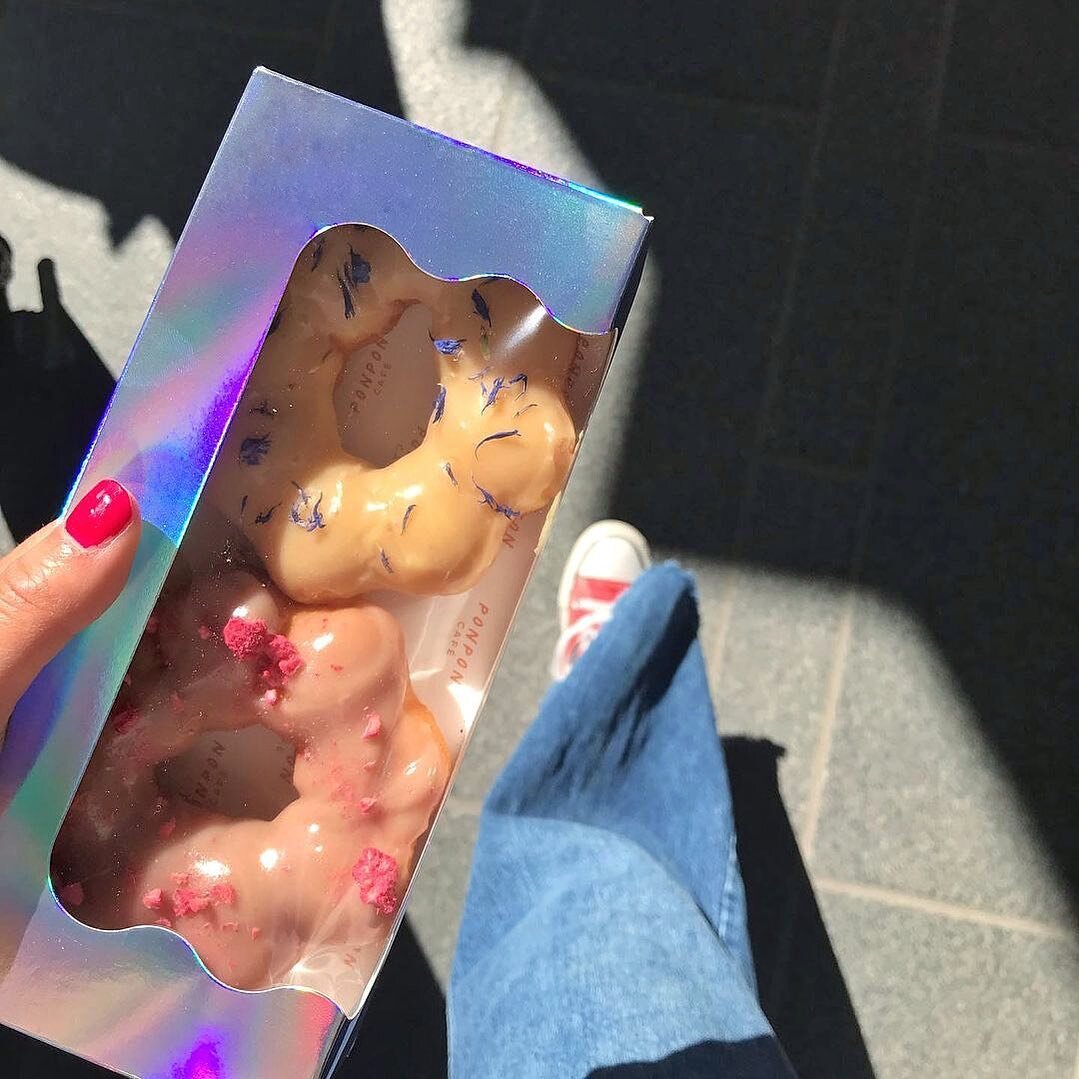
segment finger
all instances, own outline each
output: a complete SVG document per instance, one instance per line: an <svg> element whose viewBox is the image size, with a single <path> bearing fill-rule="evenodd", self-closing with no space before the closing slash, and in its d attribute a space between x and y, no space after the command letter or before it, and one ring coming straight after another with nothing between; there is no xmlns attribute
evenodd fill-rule
<svg viewBox="0 0 1079 1079"><path fill-rule="evenodd" d="M57 521L36 533L0 561L0 738L15 703L42 667L76 634L104 612L120 592L130 571L140 532L139 509L127 491L117 481L102 480L78 503L63 522Z"/></svg>

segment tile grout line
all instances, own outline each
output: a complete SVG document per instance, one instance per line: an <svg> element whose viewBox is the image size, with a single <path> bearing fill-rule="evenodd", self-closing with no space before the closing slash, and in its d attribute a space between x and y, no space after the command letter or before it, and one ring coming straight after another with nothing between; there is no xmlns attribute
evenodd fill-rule
<svg viewBox="0 0 1079 1079"><path fill-rule="evenodd" d="M897 373L905 339L904 329L914 282L916 261L920 247L940 126L948 58L951 46L958 0L946 0L941 31L940 49L932 91L924 143L925 157L912 211L897 297L892 313L889 345L885 359L876 414L871 439L865 498L856 525L852 579L856 584L861 578L868 549L870 528L880 474Z"/></svg>
<svg viewBox="0 0 1079 1079"><path fill-rule="evenodd" d="M846 35L849 2L844 4L837 17L830 42L828 59L822 86L813 143L800 200L798 221L795 230L779 309L767 350L765 386L758 411L757 423L750 452L745 485L735 527L732 553L736 561L744 554L762 465L769 419L780 381L781 349L788 331L814 203L814 195L819 175L819 166L831 116L831 96ZM725 591L716 615L716 638L709 664L717 688L720 684L738 581L737 573Z"/></svg>
<svg viewBox="0 0 1079 1079"><path fill-rule="evenodd" d="M1074 943L1077 939L1067 928L1019 916L1002 914L964 905L896 891L878 886L840 880L824 876L812 876L814 887L821 893L862 900L890 907L982 926L1021 933L1045 939Z"/></svg>
<svg viewBox="0 0 1079 1079"><path fill-rule="evenodd" d="M807 792L803 808L799 840L802 856L807 865L811 865L818 833L843 683L850 650L856 590L848 589L844 595L843 606L836 632L823 703L818 723L818 733L810 764Z"/></svg>
<svg viewBox="0 0 1079 1079"><path fill-rule="evenodd" d="M903 328L913 285L915 262L919 248L942 106L948 55L951 45L957 0L947 0L942 25L940 49L931 95L925 142L925 160L911 219L903 261L901 283L893 313L888 354L873 431L864 499L857 520L850 570L851 583L838 632L829 675L826 697L810 772L809 788L804 809L800 843L806 864L811 864L817 840L842 684L849 655L856 588L861 577L867 552L874 502L875 485L879 477L895 379L904 336Z"/></svg>

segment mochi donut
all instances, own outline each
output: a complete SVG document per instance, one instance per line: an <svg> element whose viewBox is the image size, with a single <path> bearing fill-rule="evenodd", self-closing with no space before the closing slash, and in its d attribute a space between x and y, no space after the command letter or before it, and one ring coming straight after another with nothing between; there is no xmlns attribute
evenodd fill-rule
<svg viewBox="0 0 1079 1079"><path fill-rule="evenodd" d="M158 605L56 844L52 873L60 898L76 917L93 927L114 929L149 923L169 927L187 939L211 973L230 986L251 990L296 980L325 990L311 970L330 970L355 998L377 965L411 872L415 853L445 790L452 762L433 717L411 691L400 628L389 613L368 603L300 609L245 572L232 571L216 580L204 580ZM270 820L228 817L170 793L161 778L172 760L205 734L246 727L261 723L296 751L292 780L297 796Z"/></svg>
<svg viewBox="0 0 1079 1079"><path fill-rule="evenodd" d="M352 598L378 588L426 596L467 591L494 559L509 521L547 506L565 483L578 437L563 395L579 336L556 322L525 287L506 279L446 282L421 272L393 239L371 227L341 226L318 236L299 258L215 466L211 482L212 499L250 541L277 587L299 602ZM421 303L431 312L430 346L438 368L438 382L423 443L384 467L376 467L344 451L332 396L351 353L388 333L408 306Z"/></svg>

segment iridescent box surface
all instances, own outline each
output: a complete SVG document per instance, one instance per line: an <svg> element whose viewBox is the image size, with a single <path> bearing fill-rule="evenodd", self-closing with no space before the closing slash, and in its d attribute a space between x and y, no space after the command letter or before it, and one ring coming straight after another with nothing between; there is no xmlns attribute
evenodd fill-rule
<svg viewBox="0 0 1079 1079"><path fill-rule="evenodd" d="M422 269L442 278L506 275L528 286L559 321L585 334L620 330L639 274L649 223L637 208L260 69L253 73L153 303L68 503L106 475L120 479L138 498L146 524L131 581L111 610L70 645L39 677L15 709L0 764L0 1021L126 1075L149 1079L311 1079L331 1075L357 1021L317 993L289 987L249 993L226 988L207 973L185 940L165 929L145 926L110 933L85 927L60 908L49 882L50 850L200 494L214 456L263 341L297 255L317 230L344 222L367 222L394 236Z"/></svg>

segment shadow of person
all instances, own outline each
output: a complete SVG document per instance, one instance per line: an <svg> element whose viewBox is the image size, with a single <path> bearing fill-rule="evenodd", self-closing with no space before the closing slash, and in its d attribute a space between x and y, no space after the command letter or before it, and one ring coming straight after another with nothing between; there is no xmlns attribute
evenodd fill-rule
<svg viewBox="0 0 1079 1079"><path fill-rule="evenodd" d="M927 156L928 129L889 145L886 167L861 137L813 171L810 165L839 5L831 0L738 5L707 1L626 5L615 19L601 0L546 0L525 45L504 11L515 4L472 1L466 43L515 56L609 190L643 204L656 218L651 251L660 286L606 514L633 522L658 546L789 574L851 582L914 614L954 675L978 736L984 737L1022 806L1001 808L1001 826L967 823L981 841L963 852L1010 912L1024 884L999 883L998 856L1032 826L1074 906L1079 902L1079 832L1073 824L1079 750L1076 595L1079 591L1079 460L1074 453L1079 275L1074 217L1073 165L1065 155L985 146L950 128ZM905 811L916 834L949 809L950 791L969 777L941 773L939 799ZM890 130L894 117L869 78L858 130ZM922 765L914 750L897 763L896 788ZM848 46L848 73L882 69ZM924 215L913 215L907 200L925 178ZM930 49L918 59L927 85L936 76ZM1021 107L1037 114L1050 106L1033 92ZM916 689L921 671L901 670L896 677ZM909 263L910 293L897 285L901 264ZM856 633L877 629L860 607ZM808 177L812 177L813 213L802 210ZM929 870L950 878L952 866L942 857ZM1041 894L1021 899L1040 916ZM934 720L952 705L934 702ZM908 842L903 857L921 858Z"/></svg>
<svg viewBox="0 0 1079 1079"><path fill-rule="evenodd" d="M55 516L92 438L114 386L112 376L62 304L52 260L44 259L37 265L43 306L41 312L11 311L5 291L10 277L11 249L0 236L0 376L6 389L0 400L0 508L16 541L27 536Z"/></svg>
<svg viewBox="0 0 1079 1079"><path fill-rule="evenodd" d="M177 238L250 74L258 64L398 115L402 110L378 3L331 3L252 5L235 0L192 0L181 5L67 5L15 2L0 7L0 158L51 183L98 199L107 210L111 239L118 245L145 215L155 216Z"/></svg>
<svg viewBox="0 0 1079 1079"><path fill-rule="evenodd" d="M734 737L724 739L738 842L739 859L746 891L749 929L761 1003L800 1079L874 1079L874 1073L849 993L835 955L781 797L778 782L778 765L783 749L769 741Z"/></svg>

